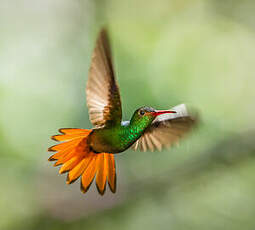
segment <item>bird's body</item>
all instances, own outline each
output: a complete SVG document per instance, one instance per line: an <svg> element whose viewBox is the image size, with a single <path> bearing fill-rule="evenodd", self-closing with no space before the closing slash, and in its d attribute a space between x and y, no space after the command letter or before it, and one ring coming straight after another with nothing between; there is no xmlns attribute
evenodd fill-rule
<svg viewBox="0 0 255 230"><path fill-rule="evenodd" d="M135 141L139 139L145 130L151 123L154 119L154 116L144 116L143 119L139 119L137 114L139 110L137 110L134 114L130 121L124 121L116 123L113 125L107 125L106 127L95 129L92 131L88 138L88 143L94 151L98 153L103 152L119 153L124 151L128 149ZM147 110L154 111L154 109L146 107Z"/></svg>
<svg viewBox="0 0 255 230"><path fill-rule="evenodd" d="M155 110L154 108L143 106L135 111L130 121L122 121L122 115L120 95L118 86L115 79L111 55L110 45L106 31L102 30L99 35L92 57L92 61L86 90L90 119L95 128L91 130L85 129L60 129L61 135L56 135L52 137L54 140L64 142L57 145L50 147L49 151L57 152L48 159L57 161L54 166L62 165L59 171L61 173L68 172L67 181L68 185L73 182L81 176L81 190L86 193L96 174L96 184L100 195L104 194L107 179L110 188L112 192L116 192L116 173L114 155L124 151L131 147L135 150L149 151L160 150L165 147L168 147L175 143L192 127L195 122L195 118L189 115L184 104L176 106L171 110Z"/></svg>
<svg viewBox="0 0 255 230"><path fill-rule="evenodd" d="M131 124L125 125L120 124L112 127L108 127L96 129L93 130L88 139L88 142L92 149L93 150L97 153L105 152L118 153L125 151L127 149L141 136L142 132L135 128L130 125Z"/></svg>

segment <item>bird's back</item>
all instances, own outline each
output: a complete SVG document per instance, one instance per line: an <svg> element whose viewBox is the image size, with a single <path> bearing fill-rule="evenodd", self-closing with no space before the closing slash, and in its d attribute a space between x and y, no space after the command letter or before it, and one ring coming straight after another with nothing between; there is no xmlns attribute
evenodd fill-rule
<svg viewBox="0 0 255 230"><path fill-rule="evenodd" d="M141 135L141 133L136 132L136 130L131 127L129 121L123 121L120 125L112 127L108 127L96 129L94 129L89 138L89 144L94 151L99 153L102 152L115 153L119 153L124 151L130 147Z"/></svg>

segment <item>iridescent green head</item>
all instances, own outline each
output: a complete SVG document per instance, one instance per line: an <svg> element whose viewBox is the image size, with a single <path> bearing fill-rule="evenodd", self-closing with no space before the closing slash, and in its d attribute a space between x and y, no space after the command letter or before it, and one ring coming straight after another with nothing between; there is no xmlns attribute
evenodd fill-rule
<svg viewBox="0 0 255 230"><path fill-rule="evenodd" d="M155 110L155 109L151 107L144 106L142 107L141 107L135 111L130 121L131 126L132 125L139 126L139 128L144 129L150 125L157 116L162 114L169 113L176 113L175 111L167 110Z"/></svg>
<svg viewBox="0 0 255 230"><path fill-rule="evenodd" d="M156 116L154 114L156 110L150 107L143 106L136 110L133 115L130 122L131 125L139 125L141 127L145 128L152 123Z"/></svg>

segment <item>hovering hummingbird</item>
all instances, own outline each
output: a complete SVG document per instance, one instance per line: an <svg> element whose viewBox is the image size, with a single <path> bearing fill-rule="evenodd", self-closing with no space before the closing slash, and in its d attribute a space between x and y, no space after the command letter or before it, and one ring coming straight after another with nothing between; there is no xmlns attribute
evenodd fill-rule
<svg viewBox="0 0 255 230"><path fill-rule="evenodd" d="M61 174L67 172L67 184L71 184L81 176L81 191L84 193L88 190L95 176L96 178L96 184L99 194L104 195L107 180L112 193L116 193L116 172L114 154L120 153L130 148L143 151L150 150L148 151L160 150L165 147L169 147L173 144L178 142L179 138L189 131L196 121L195 117L190 116L184 104L179 105L169 110L156 110L152 107L144 106L137 109L134 113L130 121L122 121L122 112L120 95L118 86L115 77L109 40L106 29L101 29L93 52L86 90L87 105L89 110L89 117L94 127L93 129L65 128L59 129L60 135L51 136L53 140L63 142L49 148L48 151L57 152L49 158L49 161L56 161L55 166L62 165L59 171Z"/></svg>

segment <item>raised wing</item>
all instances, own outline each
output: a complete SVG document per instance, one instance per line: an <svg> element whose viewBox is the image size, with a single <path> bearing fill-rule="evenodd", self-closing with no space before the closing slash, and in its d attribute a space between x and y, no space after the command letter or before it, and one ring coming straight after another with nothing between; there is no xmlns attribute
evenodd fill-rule
<svg viewBox="0 0 255 230"><path fill-rule="evenodd" d="M107 33L105 29L100 31L92 57L91 65L89 73L88 81L86 89L87 104L89 111L89 116L91 121L93 125L98 126L103 126L112 123L121 122L122 115L121 102L120 98L119 89L115 79L110 47L109 41Z"/></svg>
<svg viewBox="0 0 255 230"><path fill-rule="evenodd" d="M161 150L162 148L169 147L175 143L178 143L179 139L189 131L196 122L196 118L189 115L186 107L183 103L171 109L178 113L170 113L161 115L156 118L152 123L145 131L144 134L131 146L135 150L147 151Z"/></svg>

